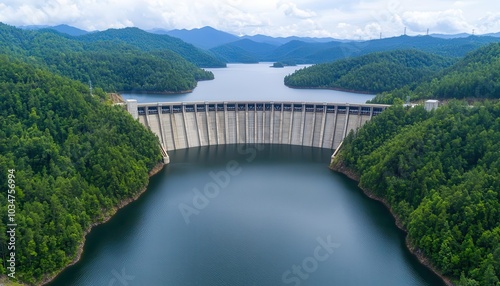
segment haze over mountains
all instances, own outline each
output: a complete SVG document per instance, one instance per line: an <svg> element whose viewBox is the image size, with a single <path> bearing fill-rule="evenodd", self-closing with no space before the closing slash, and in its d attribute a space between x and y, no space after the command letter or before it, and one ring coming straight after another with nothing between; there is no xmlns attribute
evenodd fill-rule
<svg viewBox="0 0 500 286"><path fill-rule="evenodd" d="M179 29L169 30L158 28L147 30L147 32L158 34L165 34L182 39L184 41L192 44L201 48L208 49L224 44L247 38L257 42L267 43L275 45L281 45L291 41L296 40L307 42L327 42L331 41L350 42L355 42L357 41L332 38L326 37L322 38L310 37L298 37L294 36L286 37L273 37L259 34L251 36L247 35L243 35L239 36L213 28L209 26L192 29ZM35 30L42 29L50 29L73 36L78 36L97 31L87 31L66 24L56 25L57 26L38 25L19 26L18 28ZM428 35L433 37L450 39L455 38L463 38L472 35L468 33L448 34L432 33ZM480 35L477 36L485 36L500 37L500 32Z"/></svg>
<svg viewBox="0 0 500 286"><path fill-rule="evenodd" d="M146 32L136 28L112 29L101 32L89 32L66 25L51 26L26 26L21 28L30 29L51 29L74 37L93 38L99 38L105 40L119 40L138 46L142 49L147 49L152 46L156 48L163 46L174 51L201 67L218 67L223 66L220 62L238 62L242 63L273 62L278 61L287 64L312 64L332 61L343 58L362 55L372 52L400 49L415 49L433 53L443 56L460 57L470 51L488 43L500 41L500 33L493 33L479 36L464 33L451 35L441 34L431 34L427 36L404 36L376 39L365 41L342 40L331 38L294 37L272 37L264 35L239 36L208 27L189 30L184 29L176 30L153 29ZM203 58L190 59L192 52L201 53L196 49L203 50ZM192 45L191 47L181 44L177 39ZM139 43L144 40L148 43Z"/></svg>
<svg viewBox="0 0 500 286"><path fill-rule="evenodd" d="M49 29L73 36L77 36L84 35L91 32L71 26L65 24L61 24L61 25L52 26L42 25L35 25L21 26L18 28L29 30Z"/></svg>

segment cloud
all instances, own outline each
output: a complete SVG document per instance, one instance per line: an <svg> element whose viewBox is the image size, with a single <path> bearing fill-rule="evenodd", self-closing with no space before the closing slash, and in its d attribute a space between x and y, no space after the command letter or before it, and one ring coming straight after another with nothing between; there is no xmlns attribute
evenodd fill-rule
<svg viewBox="0 0 500 286"><path fill-rule="evenodd" d="M444 11L412 11L404 12L402 16L404 24L408 26L412 31L419 32L423 32L428 28L435 32L442 33L469 32L472 28L465 18L462 9L449 9Z"/></svg>
<svg viewBox="0 0 500 286"><path fill-rule="evenodd" d="M275 36L329 36L350 39L365 39L378 37L381 31L384 37L400 35L406 25L409 34L422 33L429 27L433 33L446 33L469 32L473 29L478 33L500 32L500 14L493 11L500 11L500 1L479 0L474 2L462 0L421 0L417 2L397 0L247 0L49 0L2 0L0 4L0 21L12 25L48 25L67 24L87 30L100 30L133 26L145 29L159 28L170 29L189 29L207 26L237 34L253 34L260 33Z"/></svg>
<svg viewBox="0 0 500 286"><path fill-rule="evenodd" d="M23 3L0 3L0 20L7 23L28 25L33 24L59 24L59 21L70 21L73 19L78 19L80 16L80 9L73 3L63 0L60 1L38 2L31 3L27 1ZM52 19L57 19L58 23L53 23Z"/></svg>
<svg viewBox="0 0 500 286"><path fill-rule="evenodd" d="M298 8L296 4L291 2L289 2L285 3L279 4L279 8L283 11L286 16L294 17L303 19L315 17L316 13L310 10L303 10L299 8Z"/></svg>
<svg viewBox="0 0 500 286"><path fill-rule="evenodd" d="M500 15L499 13L495 14L489 13L487 15L479 19L476 26L476 32L479 33L488 33L493 31L498 32L500 32L497 27L500 27Z"/></svg>

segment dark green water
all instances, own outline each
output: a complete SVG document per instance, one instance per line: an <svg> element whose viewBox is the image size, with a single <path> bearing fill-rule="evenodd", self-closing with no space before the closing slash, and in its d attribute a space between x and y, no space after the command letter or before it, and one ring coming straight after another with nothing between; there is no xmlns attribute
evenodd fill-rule
<svg viewBox="0 0 500 286"><path fill-rule="evenodd" d="M404 235L396 228L389 212L379 203L366 198L353 182L327 168L331 150L289 146L229 146L195 148L170 152L171 164L151 180L148 190L140 199L121 210L106 224L96 227L87 238L84 253L80 262L64 271L51 285L174 285L178 286L201 285L442 285L438 278L417 262L404 246Z"/></svg>

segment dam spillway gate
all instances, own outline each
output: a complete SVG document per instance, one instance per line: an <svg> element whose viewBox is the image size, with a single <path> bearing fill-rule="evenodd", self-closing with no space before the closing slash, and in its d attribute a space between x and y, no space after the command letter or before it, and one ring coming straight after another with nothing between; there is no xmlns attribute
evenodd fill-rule
<svg viewBox="0 0 500 286"><path fill-rule="evenodd" d="M284 144L336 149L350 131L357 129L390 106L389 105L369 104L356 104L297 102L175 102L139 103L135 100L127 100L127 109L131 114L135 118L157 135L162 146L165 151L194 147L227 144Z"/></svg>

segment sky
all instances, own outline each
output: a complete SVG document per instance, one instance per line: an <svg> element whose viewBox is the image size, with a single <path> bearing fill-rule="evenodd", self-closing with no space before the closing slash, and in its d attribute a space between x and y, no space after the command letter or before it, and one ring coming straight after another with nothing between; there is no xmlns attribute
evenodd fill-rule
<svg viewBox="0 0 500 286"><path fill-rule="evenodd" d="M479 34L500 32L500 0L465 0L461 1L447 0L367 0L363 1L353 0L43 0L0 0L0 22L16 26L29 25L51 25L66 24L89 31L113 28L136 27L146 30L160 28L168 30L175 29L190 29L208 26L238 35L249 35L262 34L272 36L291 36L332 37L342 39L368 39L401 35L406 27L408 35L426 34L427 30L431 33L472 33Z"/></svg>

